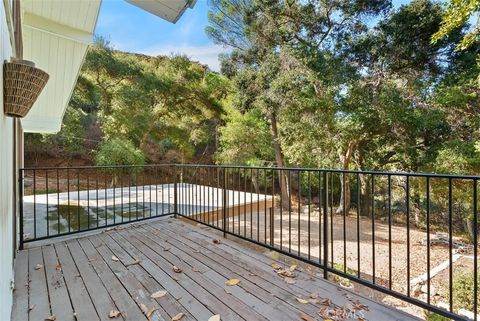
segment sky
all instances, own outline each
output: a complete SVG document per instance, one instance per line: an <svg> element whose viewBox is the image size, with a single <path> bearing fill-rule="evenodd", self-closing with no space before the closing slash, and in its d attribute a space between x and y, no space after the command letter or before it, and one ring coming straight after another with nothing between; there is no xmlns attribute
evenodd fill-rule
<svg viewBox="0 0 480 321"><path fill-rule="evenodd" d="M193 9L187 9L184 14L176 24L168 22L122 0L103 0L98 19L95 33L107 38L115 49L131 52L141 53L149 55L156 55L185 54L193 60L206 64L213 70L219 71L218 54L227 51L222 46L216 45L208 38L205 32L205 27L208 22L207 15L208 9L207 0L198 0Z"/></svg>
<svg viewBox="0 0 480 321"><path fill-rule="evenodd" d="M103 0L95 33L107 38L116 50L154 55L184 54L193 60L198 61L209 66L211 70L219 71L220 67L218 59L218 54L226 51L227 49L219 45L214 44L206 35L205 28L208 22L207 16L208 10L207 0L198 0L193 9L187 9L184 14L177 23L173 24L151 14L122 0ZM408 0L393 0L395 8L410 1Z"/></svg>

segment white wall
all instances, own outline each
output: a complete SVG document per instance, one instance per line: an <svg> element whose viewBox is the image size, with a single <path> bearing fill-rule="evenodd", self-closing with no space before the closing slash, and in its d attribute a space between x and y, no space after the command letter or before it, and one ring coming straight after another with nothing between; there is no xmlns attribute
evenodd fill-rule
<svg viewBox="0 0 480 321"><path fill-rule="evenodd" d="M13 211L13 191L14 187L13 176L13 119L4 115L3 110L3 64L4 60L9 60L12 54L12 48L9 31L6 19L5 4L11 4L9 0L0 2L0 56L1 60L0 75L0 106L1 110L0 115L0 321L6 321L10 320L10 316L12 304L11 279L13 279L12 244L13 233L12 229Z"/></svg>

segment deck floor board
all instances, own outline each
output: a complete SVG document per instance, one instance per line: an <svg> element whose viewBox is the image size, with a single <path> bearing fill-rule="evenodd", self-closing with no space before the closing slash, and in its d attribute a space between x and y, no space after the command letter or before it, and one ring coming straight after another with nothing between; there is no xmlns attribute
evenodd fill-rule
<svg viewBox="0 0 480 321"><path fill-rule="evenodd" d="M53 314L58 320L129 320L136 321L149 320L141 308L155 308L149 319L155 321L170 320L179 313L185 314L181 321L207 321L213 314L220 314L222 320L280 320L301 320L301 315L307 315L314 320L322 320L317 312L322 306L319 302L303 303L297 299L308 299L310 294L315 293L322 297L331 299L334 304L341 307L347 305L349 301L358 300L369 307L369 311L364 311L363 320L416 320L415 318L365 297L344 289L322 279L319 271L301 266L295 272L295 284L288 284L271 268L273 262L288 268L287 263L275 257L268 256L241 242L222 238L220 244L214 244L213 240L221 238L221 234L211 229L195 226L170 218L163 218L111 229L106 229L102 232L66 240L52 240L52 244L36 246L31 244L29 249L19 252L15 269L16 287L12 321L43 320ZM160 289L168 292L161 298L154 299L149 296ZM237 278L241 282L235 286L229 286L224 283L231 278ZM119 310L121 315L111 319L108 315L111 310ZM173 272L173 265L182 268L182 273ZM28 304L35 304L35 308L28 312ZM41 264L42 268L36 270L36 264Z"/></svg>

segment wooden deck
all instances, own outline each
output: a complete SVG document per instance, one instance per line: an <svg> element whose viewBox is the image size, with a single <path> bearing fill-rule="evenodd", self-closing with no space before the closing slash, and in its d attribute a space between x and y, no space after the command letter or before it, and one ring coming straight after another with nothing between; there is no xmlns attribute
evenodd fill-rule
<svg viewBox="0 0 480 321"><path fill-rule="evenodd" d="M190 225L175 219L156 219L144 223L107 230L101 233L65 240L52 240L52 244L34 246L19 252L16 263L14 301L12 321L42 321L53 315L57 321L130 320L171 320L183 313L181 320L193 320L206 321L214 315L219 314L222 320L322 320L319 311L325 315L326 311L356 311L344 320L417 320L411 316L338 287L322 279L318 270L299 266L294 272L295 277L284 280L272 267L273 262L289 270L290 266L232 240L223 239L220 234L204 227ZM167 291L166 295L152 300L151 294L161 290ZM234 277L241 282L233 286L226 285L226 281ZM112 310L122 312L115 318L108 317ZM174 266L182 270L174 272Z"/></svg>

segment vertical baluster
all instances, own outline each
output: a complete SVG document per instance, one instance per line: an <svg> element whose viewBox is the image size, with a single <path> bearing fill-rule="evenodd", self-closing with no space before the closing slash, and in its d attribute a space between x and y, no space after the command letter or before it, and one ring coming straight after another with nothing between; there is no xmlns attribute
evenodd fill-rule
<svg viewBox="0 0 480 321"><path fill-rule="evenodd" d="M357 200L357 215L356 222L357 242L357 277L360 278L361 274L361 265L360 244L360 213L361 203L360 180L360 176L357 172L357 182L356 186Z"/></svg>
<svg viewBox="0 0 480 321"><path fill-rule="evenodd" d="M311 173L309 170L307 173L308 197L308 201L307 210L308 211L307 216L308 221L307 222L307 228L308 230L307 235L308 239L307 243L308 249L308 260L312 259L311 258L311 200L312 202L311 193Z"/></svg>
<svg viewBox="0 0 480 321"><path fill-rule="evenodd" d="M57 234L60 234L60 198L59 193L60 195L59 175L59 170L57 167L56 172L56 177L57 195Z"/></svg>
<svg viewBox="0 0 480 321"><path fill-rule="evenodd" d="M346 196L347 198L346 192L347 194L346 185L346 172L342 172L343 188L343 205L342 203L343 211L343 272L346 273L347 262L346 259L346 210L347 212L346 205Z"/></svg>
<svg viewBox="0 0 480 321"><path fill-rule="evenodd" d="M291 170L288 170L288 203L289 201L288 207L289 215L288 213L288 218L289 222L288 225L289 243L289 247L288 252L291 253L291 242L292 244L291 235L292 223L291 220L292 209L291 198Z"/></svg>
<svg viewBox="0 0 480 321"><path fill-rule="evenodd" d="M474 320L477 321L478 307L478 213L477 208L478 204L477 193L477 179L474 179L473 184L474 193L473 196L473 232L474 268L474 293L473 297L474 305Z"/></svg>
<svg viewBox="0 0 480 321"><path fill-rule="evenodd" d="M46 232L47 238L50 234L50 228L49 205L49 197L48 178L48 170L45 170L46 189L46 210L47 224L47 228Z"/></svg>
<svg viewBox="0 0 480 321"><path fill-rule="evenodd" d="M453 233L452 210L452 178L449 178L448 181L448 222L449 244L449 311L452 312L453 310L453 258L452 254L453 250Z"/></svg>
<svg viewBox="0 0 480 321"><path fill-rule="evenodd" d="M406 213L407 235L407 296L410 297L410 177L406 175Z"/></svg>
<svg viewBox="0 0 480 321"><path fill-rule="evenodd" d="M431 264L430 259L430 177L426 177L426 213L427 245L427 303L430 304L431 287L430 274L430 268Z"/></svg>
<svg viewBox="0 0 480 321"><path fill-rule="evenodd" d="M392 221L391 200L391 196L392 198L391 189L391 175L387 175L388 181L388 248L389 246L388 251L389 255L388 259L389 265L389 288L391 291L392 287Z"/></svg>
<svg viewBox="0 0 480 321"><path fill-rule="evenodd" d="M374 285L376 282L376 276L375 272L376 268L375 259L375 189L374 184L375 186L374 174L372 174L371 177L372 186L371 187L372 201L371 199L372 205L372 219L371 223L372 235L372 279Z"/></svg>

